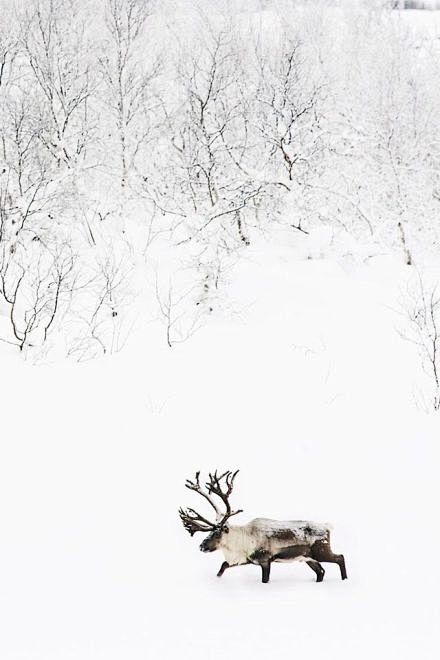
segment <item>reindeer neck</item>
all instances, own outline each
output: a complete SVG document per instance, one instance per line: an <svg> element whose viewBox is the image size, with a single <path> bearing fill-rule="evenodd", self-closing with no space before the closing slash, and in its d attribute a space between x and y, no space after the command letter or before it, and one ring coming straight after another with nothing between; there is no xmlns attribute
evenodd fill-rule
<svg viewBox="0 0 440 660"><path fill-rule="evenodd" d="M219 548L223 552L225 559L230 566L247 563L249 555L251 554L254 549L254 543L252 537L250 537L247 525L231 525L229 528L229 532L222 535Z"/></svg>

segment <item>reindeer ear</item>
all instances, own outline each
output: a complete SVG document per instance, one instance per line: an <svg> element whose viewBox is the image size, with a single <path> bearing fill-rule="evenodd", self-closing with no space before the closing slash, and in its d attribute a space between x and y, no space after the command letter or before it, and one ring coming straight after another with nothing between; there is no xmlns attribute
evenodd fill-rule
<svg viewBox="0 0 440 660"><path fill-rule="evenodd" d="M225 526L223 529L224 534L225 533L229 533L229 527Z"/></svg>

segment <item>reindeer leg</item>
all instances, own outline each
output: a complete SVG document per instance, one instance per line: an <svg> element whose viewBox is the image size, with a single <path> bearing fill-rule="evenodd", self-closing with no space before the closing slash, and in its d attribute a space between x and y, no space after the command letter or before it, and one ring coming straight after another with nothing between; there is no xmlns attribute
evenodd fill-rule
<svg viewBox="0 0 440 660"><path fill-rule="evenodd" d="M339 565L342 580L347 579L347 576L345 564L345 560L343 555L334 554L330 547L329 543L323 542L316 542L312 547L312 557L315 561L320 562L335 563Z"/></svg>
<svg viewBox="0 0 440 660"><path fill-rule="evenodd" d="M334 554L331 552L326 556L322 558L321 557L321 561L338 564L340 569L341 577L342 581L343 580L347 579L346 567L345 566L345 560L343 555Z"/></svg>
<svg viewBox="0 0 440 660"><path fill-rule="evenodd" d="M233 568L233 567L246 565L252 563L248 561L239 564L235 564L231 565L228 562L224 561L221 566L218 573L217 572L217 577L221 577L222 576L226 569Z"/></svg>
<svg viewBox="0 0 440 660"><path fill-rule="evenodd" d="M270 578L270 566L273 556L267 551L260 548L252 553L248 559L248 563L252 563L261 566L262 570L262 583L268 583Z"/></svg>
<svg viewBox="0 0 440 660"><path fill-rule="evenodd" d="M343 580L347 579L347 576L345 564L345 559L343 555L334 555L334 562L338 564L340 569L341 575L341 579Z"/></svg>
<svg viewBox="0 0 440 660"><path fill-rule="evenodd" d="M317 577L316 582L322 582L324 577L325 571L323 567L322 567L320 563L314 560L310 560L306 562L309 567L314 571Z"/></svg>
<svg viewBox="0 0 440 660"><path fill-rule="evenodd" d="M221 566L217 574L217 577L221 577L227 568L231 567L230 566L228 562L224 561Z"/></svg>
<svg viewBox="0 0 440 660"><path fill-rule="evenodd" d="M270 570L271 566L270 562L266 562L268 563L261 564L262 570L262 582L264 583L268 583L270 578Z"/></svg>

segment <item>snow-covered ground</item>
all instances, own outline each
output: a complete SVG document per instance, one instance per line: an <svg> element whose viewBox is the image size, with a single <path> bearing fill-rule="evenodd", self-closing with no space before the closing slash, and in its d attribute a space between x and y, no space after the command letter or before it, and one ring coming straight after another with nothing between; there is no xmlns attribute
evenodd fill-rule
<svg viewBox="0 0 440 660"><path fill-rule="evenodd" d="M34 367L24 362L6 345L1 345L0 566L0 657L4 660L146 660L303 657L345 660L382 658L434 660L438 652L439 585L436 552L439 545L438 503L439 419L416 408L413 395L418 386L418 362L413 346L399 337L399 296L412 271L388 256L357 262L335 251L319 259L319 245L311 248L313 259L300 258L294 246L303 236L274 234L271 243L253 244L234 274L229 293L234 315L220 314L186 342L168 349L160 323L140 324L124 350L116 356L79 365L68 364ZM313 573L303 565L274 565L270 584L261 584L259 568L249 565L214 577L223 557L199 553L200 534L191 539L182 527L176 511L180 505L197 505L183 483L197 469L240 468L232 502L245 510L237 522L260 516L307 519L334 524L333 547L345 555L349 579L342 583L337 566L327 565L325 581L316 585Z"/></svg>
<svg viewBox="0 0 440 660"><path fill-rule="evenodd" d="M162 81L171 110L170 133L154 139L174 146L157 162L151 158L158 193L165 195L167 212L141 206L150 193L130 201L127 219L111 166L104 187L101 171L83 181L92 237L82 263L102 267L106 288L122 263L124 288L111 290L106 306L91 307L90 336L111 356L78 364L64 359L68 346L64 331L82 334L63 312L46 350L23 338L23 355L12 345L14 312L5 294L0 303L0 660L216 660L221 658L259 660L298 655L311 660L433 659L438 657L439 579L437 574L440 412L432 413L433 382L413 344L408 314L420 276L430 285L440 280L438 261L438 97L436 85L440 12L405 11L370 15L364 3L308 3L239 1L234 4L237 34L273 39L283 25L299 26L307 57L318 62L317 90L322 76L331 94L322 98L323 126L331 136L322 159L337 154L346 160L318 161L308 188L277 182L290 191L275 214L275 193L244 226L212 221L229 216L237 200L226 191L248 190L248 178L260 180L260 157L231 181L229 157L218 171L226 197L212 218L212 201L200 197L202 211L192 217L185 194L174 204L181 168L173 132L191 128L173 97L180 49L189 54L210 33L194 2L171 0L152 18L154 39L133 45L134 63L126 80L138 80L137 56L164 47L170 59ZM349 579L341 582L337 565L327 565L322 585L304 564L273 565L270 584L262 584L259 568L248 565L215 577L224 557L199 553L200 534L190 539L177 515L179 506L198 506L197 497L183 487L187 478L216 469L240 469L231 504L244 510L237 523L259 516L332 523L333 550L345 555ZM3 246L5 277L16 257L16 216L22 207L2 192L0 203L10 222L10 235ZM124 328L110 347L99 341L100 308L114 328L122 318ZM17 264L19 276L37 263L41 239L37 232ZM171 348L167 345L164 312L172 287L178 301ZM116 171L115 136L105 130L96 142ZM226 4L211 0L207 17L221 28ZM36 278L37 291L54 291L52 283ZM17 305L17 318L24 323L31 307ZM61 230L51 230L64 248L70 244ZM72 359L97 355L78 348ZM114 98L111 85L98 103ZM167 213L185 219L168 225ZM65 227L78 228L67 213ZM320 126L312 112L310 131ZM63 15L64 38L71 33ZM49 116L42 101L38 116ZM302 86L309 76L299 67ZM182 94L191 78L180 80ZM161 191L170 176L170 193ZM68 40L63 59L69 62Z"/></svg>

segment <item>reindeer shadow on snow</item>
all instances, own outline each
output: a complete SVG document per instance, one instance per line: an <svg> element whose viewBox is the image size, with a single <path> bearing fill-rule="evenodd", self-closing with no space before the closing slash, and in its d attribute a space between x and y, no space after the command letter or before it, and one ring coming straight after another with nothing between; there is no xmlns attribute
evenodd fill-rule
<svg viewBox="0 0 440 660"><path fill-rule="evenodd" d="M229 519L243 511L239 509L232 511L229 501L238 470L234 472L228 471L220 474L216 471L209 476L204 488L200 483L200 472L196 473L194 481L187 480L185 486L203 497L215 511L216 520L213 522L196 512L193 508L179 509L179 514L184 527L192 536L197 532L209 533L199 546L202 552L222 551L225 559L216 576L221 577L227 569L237 566L252 564L260 566L262 570L262 583L269 583L271 564L275 562L304 562L316 573L316 582L323 582L325 571L321 563L325 562L338 564L342 580L347 579L344 555L333 553L330 543L331 526L307 521L280 521L263 518L256 518L244 525L229 525Z"/></svg>

